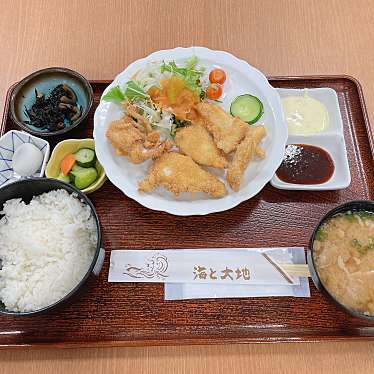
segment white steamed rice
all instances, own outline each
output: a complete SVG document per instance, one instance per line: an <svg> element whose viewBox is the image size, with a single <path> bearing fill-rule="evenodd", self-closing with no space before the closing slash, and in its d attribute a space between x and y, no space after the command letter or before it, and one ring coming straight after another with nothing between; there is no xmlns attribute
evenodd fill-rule
<svg viewBox="0 0 374 374"><path fill-rule="evenodd" d="M2 268L0 272L0 299L4 304L7 310L17 312L34 311L52 304L67 295L82 279L87 272L94 256L97 242L97 231L90 207L84 204L64 190L56 190L34 197L30 204L26 204L20 199L13 199L6 202L1 213L6 215L0 220L0 258L2 262Z"/></svg>

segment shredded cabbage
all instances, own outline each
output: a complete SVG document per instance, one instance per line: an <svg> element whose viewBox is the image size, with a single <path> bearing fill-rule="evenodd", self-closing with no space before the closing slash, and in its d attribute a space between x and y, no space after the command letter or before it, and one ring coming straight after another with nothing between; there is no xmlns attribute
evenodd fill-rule
<svg viewBox="0 0 374 374"><path fill-rule="evenodd" d="M137 101L133 103L136 107L142 110L142 115L147 118L153 127L157 128L157 131L161 129L166 130L166 134L170 134L172 127L173 121L174 119L173 114L170 110L164 109L162 110L154 105L150 100L146 101Z"/></svg>
<svg viewBox="0 0 374 374"><path fill-rule="evenodd" d="M173 136L177 127L185 126L185 124L177 123L174 115L171 109L160 109L154 104L147 93L150 88L155 86L161 88L160 82L169 78L174 75L184 80L189 88L203 94L203 87L207 84L203 76L205 69L204 67L197 67L198 59L196 56L192 56L183 66L177 66L175 61L165 62L166 61L148 63L136 76L132 81L129 81L123 89L117 86L107 93L103 99L107 101L115 101L120 102L126 99L130 100L140 111L143 116L148 120L155 129L168 136Z"/></svg>
<svg viewBox="0 0 374 374"><path fill-rule="evenodd" d="M161 72L161 68L162 62L152 62L147 65L137 76L137 80L144 90L147 91L153 86L160 87L160 82L161 80L170 78L172 74L169 72Z"/></svg>

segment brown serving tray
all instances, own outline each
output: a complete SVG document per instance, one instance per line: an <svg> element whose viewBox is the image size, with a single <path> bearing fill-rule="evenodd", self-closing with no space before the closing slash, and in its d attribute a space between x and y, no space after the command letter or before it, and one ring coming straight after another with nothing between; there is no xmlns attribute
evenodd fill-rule
<svg viewBox="0 0 374 374"><path fill-rule="evenodd" d="M340 191L307 192L277 190L269 184L255 197L226 212L211 214L207 216L179 217L147 209L127 197L108 181L100 190L89 196L95 205L102 224L106 259L99 278L91 282L86 290L71 304L46 315L17 318L0 315L0 347L46 346L61 347L84 346L125 346L238 343L253 342L281 342L363 339L374 339L374 323L349 316L330 302L316 289L310 280L311 298L292 298L286 297L172 301L164 301L162 284L107 283L110 250L121 248L145 249L219 247L306 246L313 229L323 214L337 205L350 200L363 199L374 199L374 180L373 139L360 86L356 80L345 76L312 76L308 77L281 77L269 78L273 87L294 88L330 87L337 92L342 118L352 180L350 187ZM65 137L92 137L93 115L102 93L109 81L91 81L94 91L94 104L87 121ZM9 116L9 99L12 87L7 96L1 130L1 134L15 127ZM48 139L53 147L57 141Z"/></svg>

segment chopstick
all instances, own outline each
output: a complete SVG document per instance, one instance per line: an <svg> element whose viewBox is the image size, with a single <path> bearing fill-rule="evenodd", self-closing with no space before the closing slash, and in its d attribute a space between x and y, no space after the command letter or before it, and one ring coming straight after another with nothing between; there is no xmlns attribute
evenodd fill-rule
<svg viewBox="0 0 374 374"><path fill-rule="evenodd" d="M291 277L292 276L303 277L311 277L308 266L307 264L297 264L279 263L277 262L273 259L266 253L262 253L263 257L267 259L274 267L286 280L288 282L291 284L295 283L294 282Z"/></svg>
<svg viewBox="0 0 374 374"><path fill-rule="evenodd" d="M262 253L262 255L282 276L288 283L293 284L294 282L293 280L285 269L282 267L267 254L266 253Z"/></svg>
<svg viewBox="0 0 374 374"><path fill-rule="evenodd" d="M283 264L285 263L280 264L278 263L279 266L286 272L291 275L296 276L305 277L309 277L311 276L308 265L306 264Z"/></svg>

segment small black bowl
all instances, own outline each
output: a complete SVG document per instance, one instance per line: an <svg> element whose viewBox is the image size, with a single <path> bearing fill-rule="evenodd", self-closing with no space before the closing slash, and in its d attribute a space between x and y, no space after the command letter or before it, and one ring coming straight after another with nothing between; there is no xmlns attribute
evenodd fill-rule
<svg viewBox="0 0 374 374"><path fill-rule="evenodd" d="M97 241L96 250L89 269L80 282L76 287L60 300L44 308L28 312L14 312L6 310L5 306L0 302L0 314L4 314L14 316L30 316L48 312L64 304L82 289L84 285L90 277L94 275L97 276L101 269L104 253L100 246L102 242L100 224L96 211L91 201L80 191L71 185L55 179L41 178L30 178L11 183L0 189L0 212L2 209L4 203L8 200L16 198L21 198L25 203L29 203L33 197L54 190L63 189L70 193L74 193L78 196L79 200L90 207L96 225L97 235ZM0 219L2 216L0 213Z"/></svg>
<svg viewBox="0 0 374 374"><path fill-rule="evenodd" d="M374 316L370 316L356 310L347 307L340 303L325 287L322 282L320 278L314 260L313 249L313 245L318 230L322 225L335 216L339 214L343 214L349 212L356 212L363 211L374 212L374 201L366 200L361 200L357 201L351 201L336 207L330 211L322 218L312 234L309 244L309 249L307 255L309 268L313 282L318 290L325 294L331 300L337 305L353 316L363 319L374 321Z"/></svg>
<svg viewBox="0 0 374 374"><path fill-rule="evenodd" d="M77 127L87 116L92 106L93 100L93 91L89 82L79 73L69 69L60 67L51 67L34 72L20 81L13 90L10 100L10 112L12 120L22 129L34 135L42 137L46 137L63 134ZM24 122L29 119L25 113L25 107L29 109L35 103L35 89L46 96L59 84L67 84L73 89L77 97L77 105L82 108L82 115L70 125L55 131L50 131L47 129L39 129Z"/></svg>

